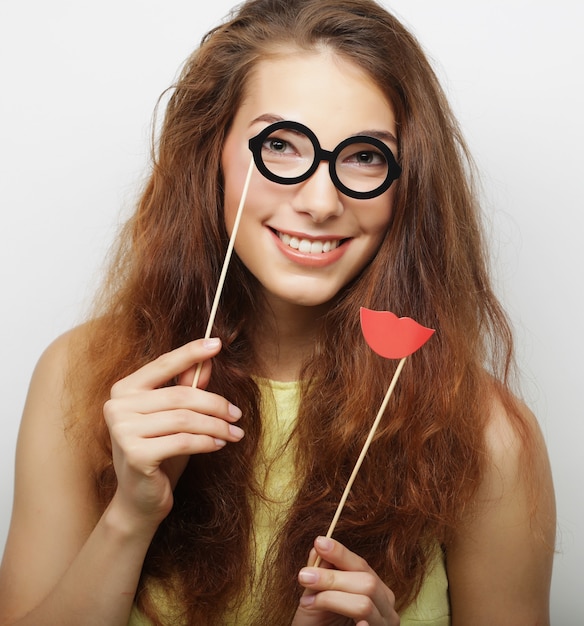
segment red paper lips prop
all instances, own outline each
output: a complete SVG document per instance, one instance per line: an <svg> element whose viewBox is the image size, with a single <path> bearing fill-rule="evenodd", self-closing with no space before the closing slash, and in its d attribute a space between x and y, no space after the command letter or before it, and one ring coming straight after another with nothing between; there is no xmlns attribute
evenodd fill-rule
<svg viewBox="0 0 584 626"><path fill-rule="evenodd" d="M435 331L420 324L408 317L398 318L394 313L387 311L376 311L362 307L360 311L360 317L363 336L370 347L380 356L390 359L401 359L410 355L421 347L433 335Z"/></svg>

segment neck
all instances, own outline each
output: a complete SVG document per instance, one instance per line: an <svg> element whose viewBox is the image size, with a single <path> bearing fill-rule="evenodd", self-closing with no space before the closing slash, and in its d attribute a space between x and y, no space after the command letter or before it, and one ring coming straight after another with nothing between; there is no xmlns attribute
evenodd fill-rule
<svg viewBox="0 0 584 626"><path fill-rule="evenodd" d="M313 351L319 324L319 318L329 309L326 305L315 307L303 307L281 302L268 302L267 313L259 319L255 329L255 342L256 350L262 370L262 375L273 380L285 381L298 380L303 362Z"/></svg>

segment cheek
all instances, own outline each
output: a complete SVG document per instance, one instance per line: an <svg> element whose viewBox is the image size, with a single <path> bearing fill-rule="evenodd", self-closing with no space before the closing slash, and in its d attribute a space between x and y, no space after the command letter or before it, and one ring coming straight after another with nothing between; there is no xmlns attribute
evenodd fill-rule
<svg viewBox="0 0 584 626"><path fill-rule="evenodd" d="M265 178L253 167L250 180L242 211L240 229L244 230L252 225L262 224L270 218L283 206L287 205L289 199L285 194L287 187L270 182ZM233 176L229 181L225 178L224 209L226 226L229 234L231 234L233 226L242 196L248 170L250 163L244 165L243 175Z"/></svg>
<svg viewBox="0 0 584 626"><path fill-rule="evenodd" d="M394 190L390 189L380 197L370 200L367 206L362 207L361 212L361 223L363 230L372 235L377 235L380 240L384 237L390 222L393 211Z"/></svg>
<svg viewBox="0 0 584 626"><path fill-rule="evenodd" d="M224 180L224 186L223 203L225 224L229 235L231 235L236 215L238 199L236 197L235 186L232 180L227 173L225 173Z"/></svg>
<svg viewBox="0 0 584 626"><path fill-rule="evenodd" d="M246 160L247 154L242 154L236 148L233 142L227 141L223 153L221 162L222 166L224 189L223 193L224 213L224 217L228 232L231 233L232 228L240 202L251 160L251 152L249 155L249 160Z"/></svg>
<svg viewBox="0 0 584 626"><path fill-rule="evenodd" d="M253 208L258 204L254 199L261 196L258 195L254 181L254 172L252 172L250 183L244 200L242 197L245 184L246 172L241 173L232 171L226 174L224 181L224 217L227 230L229 235L231 234L238 210L240 204L243 199L244 203L242 210L241 221L243 225L254 211Z"/></svg>

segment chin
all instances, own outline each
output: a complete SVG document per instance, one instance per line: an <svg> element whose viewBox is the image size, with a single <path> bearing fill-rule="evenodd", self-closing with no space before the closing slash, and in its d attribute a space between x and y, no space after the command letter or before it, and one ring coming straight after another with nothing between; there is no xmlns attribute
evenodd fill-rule
<svg viewBox="0 0 584 626"><path fill-rule="evenodd" d="M329 293L328 292L318 291L320 292L310 293L304 292L301 294L294 298L289 298L288 301L291 305L295 305L300 307L313 308L327 308L333 302L339 292L337 291Z"/></svg>

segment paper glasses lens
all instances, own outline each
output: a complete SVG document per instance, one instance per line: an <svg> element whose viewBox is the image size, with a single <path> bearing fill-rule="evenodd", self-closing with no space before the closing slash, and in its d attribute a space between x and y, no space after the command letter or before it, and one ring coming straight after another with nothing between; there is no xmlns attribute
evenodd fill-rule
<svg viewBox="0 0 584 626"><path fill-rule="evenodd" d="M389 165L386 157L378 146L363 140L359 140L344 147L337 156L335 163L336 173L341 183L347 188L357 192L370 192L382 186L387 178Z"/></svg>
<svg viewBox="0 0 584 626"><path fill-rule="evenodd" d="M265 166L272 174L284 178L295 178L304 174L311 168L315 157L315 150L312 142L303 132L285 128L272 131L264 140L261 147L261 157Z"/></svg>

